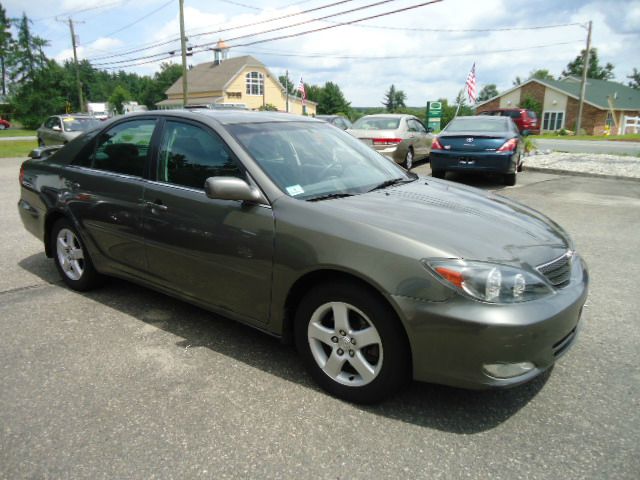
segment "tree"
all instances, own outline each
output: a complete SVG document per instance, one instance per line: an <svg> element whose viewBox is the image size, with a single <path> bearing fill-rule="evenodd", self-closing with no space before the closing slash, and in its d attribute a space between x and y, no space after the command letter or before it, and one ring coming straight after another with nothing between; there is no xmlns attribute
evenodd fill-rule
<svg viewBox="0 0 640 480"><path fill-rule="evenodd" d="M6 87L7 73L7 69L6 71L8 57L12 48L14 40L10 29L11 27L11 20L6 16L6 12L1 3L0 5L0 74L2 78L1 82L2 84L1 91L1 95L6 95L7 91Z"/></svg>
<svg viewBox="0 0 640 480"><path fill-rule="evenodd" d="M406 99L406 95L404 91L398 89L395 93L395 101L396 111L402 109L406 108L406 104L405 103Z"/></svg>
<svg viewBox="0 0 640 480"><path fill-rule="evenodd" d="M350 103L347 102L339 86L332 82L326 82L320 93L318 105L318 114L334 114L341 113L348 115L350 108Z"/></svg>
<svg viewBox="0 0 640 480"><path fill-rule="evenodd" d="M627 84L631 87L635 89L640 89L640 71L639 71L635 68L633 68L633 72L632 74L627 76L631 81Z"/></svg>
<svg viewBox="0 0 640 480"><path fill-rule="evenodd" d="M520 102L519 107L524 109L531 110L535 112L538 118L541 118L542 111L542 107L541 103L534 99L531 95L527 94Z"/></svg>
<svg viewBox="0 0 640 480"><path fill-rule="evenodd" d="M499 95L499 93L495 84L488 84L483 87L480 91L478 96L477 101L481 102L482 101L488 100Z"/></svg>
<svg viewBox="0 0 640 480"><path fill-rule="evenodd" d="M392 84L389 89L385 94L384 98L382 102L388 112L395 112L402 108L406 108L405 102L406 100L406 95L404 91L400 90L396 90L395 85Z"/></svg>
<svg viewBox="0 0 640 480"><path fill-rule="evenodd" d="M291 79L286 75L279 75L278 79L281 85L285 88L285 92L289 91L288 92L290 96L295 94L295 88Z"/></svg>
<svg viewBox="0 0 640 480"><path fill-rule="evenodd" d="M12 68L11 79L18 83L33 79L37 70L44 68L47 64L47 59L43 52L43 47L48 45L48 41L31 34L30 26L31 22L23 12L22 18L18 22L18 33L16 42L13 45L9 63Z"/></svg>
<svg viewBox="0 0 640 480"><path fill-rule="evenodd" d="M548 69L538 69L536 70L532 70L529 75L529 78L533 78L541 80L554 80L554 79L553 75L551 75Z"/></svg>
<svg viewBox="0 0 640 480"><path fill-rule="evenodd" d="M129 91L121 85L117 85L112 94L109 98L108 102L118 115L124 113L124 102L131 100L131 95Z"/></svg>
<svg viewBox="0 0 640 480"><path fill-rule="evenodd" d="M614 66L610 63L606 63L604 67L600 66L599 60L596 48L591 48L589 58L589 67L587 73L588 78L604 80L609 80L615 77L613 72ZM585 50L583 49L580 54L571 62L567 65L566 70L562 71L563 76L572 76L581 77L584 69L584 56Z"/></svg>
<svg viewBox="0 0 640 480"><path fill-rule="evenodd" d="M512 82L513 86L518 86L522 84L522 80L521 77L517 76L516 77Z"/></svg>

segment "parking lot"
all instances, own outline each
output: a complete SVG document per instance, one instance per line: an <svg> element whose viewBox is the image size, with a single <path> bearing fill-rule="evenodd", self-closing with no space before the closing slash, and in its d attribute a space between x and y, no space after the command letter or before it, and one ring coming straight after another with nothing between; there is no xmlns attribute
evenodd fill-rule
<svg viewBox="0 0 640 480"><path fill-rule="evenodd" d="M567 229L591 269L591 289L579 340L549 375L512 390L477 392L416 383L397 397L378 406L363 407L339 401L320 391L299 363L294 349L258 332L158 293L116 279L94 292L80 294L64 288L52 261L45 257L41 243L23 229L17 213L19 159L0 160L1 233L0 320L0 478L430 478L479 478L508 479L587 478L636 479L640 470L640 297L636 287L640 272L640 190L639 182L522 172L515 187L503 187L498 179L459 176L454 179L514 198L544 212ZM428 175L428 163L414 169Z"/></svg>

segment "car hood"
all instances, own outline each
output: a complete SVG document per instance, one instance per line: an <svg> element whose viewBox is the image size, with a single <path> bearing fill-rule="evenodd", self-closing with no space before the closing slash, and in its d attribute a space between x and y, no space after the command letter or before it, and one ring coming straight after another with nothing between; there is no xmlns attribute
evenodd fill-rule
<svg viewBox="0 0 640 480"><path fill-rule="evenodd" d="M570 240L562 228L539 212L504 197L473 188L454 185L450 182L428 178L421 178L411 183L350 197L314 203L337 220L348 218L364 227L370 227L380 235L388 235L391 242L417 246L425 256L432 256L496 262L535 267L563 255L570 247Z"/></svg>

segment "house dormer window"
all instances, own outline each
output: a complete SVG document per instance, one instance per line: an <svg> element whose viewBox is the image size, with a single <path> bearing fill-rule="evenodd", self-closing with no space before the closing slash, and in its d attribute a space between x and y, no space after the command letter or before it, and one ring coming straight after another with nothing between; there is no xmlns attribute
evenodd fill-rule
<svg viewBox="0 0 640 480"><path fill-rule="evenodd" d="M259 72L253 72L246 73L246 95L263 95L264 84L263 75Z"/></svg>

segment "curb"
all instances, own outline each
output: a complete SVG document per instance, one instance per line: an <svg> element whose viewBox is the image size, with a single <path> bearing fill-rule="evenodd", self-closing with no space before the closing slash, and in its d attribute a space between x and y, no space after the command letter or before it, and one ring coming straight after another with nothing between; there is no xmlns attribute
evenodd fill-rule
<svg viewBox="0 0 640 480"><path fill-rule="evenodd" d="M532 167L525 164L523 170L528 171L544 173L565 175L572 176L582 176L587 177L607 179L618 180L625 180L629 181L640 182L640 177L633 177L613 175L602 174L587 172L565 170L540 167Z"/></svg>

